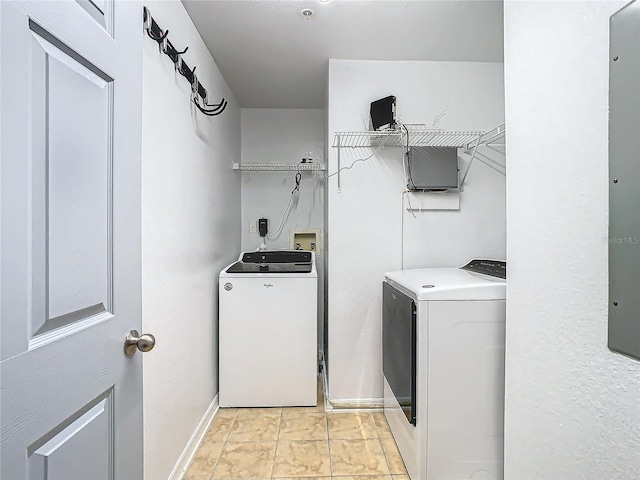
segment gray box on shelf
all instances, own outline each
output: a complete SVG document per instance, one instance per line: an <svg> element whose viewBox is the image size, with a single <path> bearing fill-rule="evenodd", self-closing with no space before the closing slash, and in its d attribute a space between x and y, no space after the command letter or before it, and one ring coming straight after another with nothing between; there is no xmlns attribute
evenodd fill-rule
<svg viewBox="0 0 640 480"><path fill-rule="evenodd" d="M458 156L456 147L428 147L410 147L407 160L407 185L410 190L443 190L454 189L458 187Z"/></svg>

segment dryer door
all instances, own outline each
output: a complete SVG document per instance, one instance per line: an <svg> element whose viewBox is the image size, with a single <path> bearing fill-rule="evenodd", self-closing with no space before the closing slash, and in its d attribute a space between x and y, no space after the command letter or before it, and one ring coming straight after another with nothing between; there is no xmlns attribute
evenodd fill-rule
<svg viewBox="0 0 640 480"><path fill-rule="evenodd" d="M416 425L416 313L416 304L411 298L386 282L383 282L383 373L406 417L411 424Z"/></svg>

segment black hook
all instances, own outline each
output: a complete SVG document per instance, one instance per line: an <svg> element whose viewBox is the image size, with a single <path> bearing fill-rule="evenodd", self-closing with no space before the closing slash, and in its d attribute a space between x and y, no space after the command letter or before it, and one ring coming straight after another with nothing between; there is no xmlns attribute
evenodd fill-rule
<svg viewBox="0 0 640 480"><path fill-rule="evenodd" d="M222 114L225 109L227 105L226 101L223 106L220 110L213 111L209 111L202 109L198 104L197 106L200 111L204 114L208 116L216 116Z"/></svg>
<svg viewBox="0 0 640 480"><path fill-rule="evenodd" d="M148 8L143 6L143 26L150 38L158 43L159 48L173 61L175 70L183 76L190 82L192 92L191 97L193 102L202 113L208 116L215 116L220 114L226 109L227 101L223 98L219 104L208 104L207 93L206 89L200 84L195 73L196 67L190 69L180 56L187 52L190 47L185 47L184 51L177 51L168 39L169 30L163 31L154 20ZM202 97L203 107L198 97Z"/></svg>
<svg viewBox="0 0 640 480"><path fill-rule="evenodd" d="M161 37L157 40L159 44L160 43L164 41L164 40L168 35L169 34L169 30L167 29Z"/></svg>
<svg viewBox="0 0 640 480"><path fill-rule="evenodd" d="M169 32L169 30L167 30L162 34L159 37L154 34L152 30L153 30L153 26L149 28L148 27L147 32L148 36L155 41L160 45L164 40L167 36ZM162 32L162 29L158 31Z"/></svg>
<svg viewBox="0 0 640 480"><path fill-rule="evenodd" d="M221 105L219 107L213 110L208 110L204 108L197 102L195 98L194 97L193 101L197 108L204 114L208 116L216 116L220 114L225 110L228 103L224 98L222 100L219 105Z"/></svg>
<svg viewBox="0 0 640 480"><path fill-rule="evenodd" d="M203 103L203 108L206 109L211 112L214 112L218 110L222 107L224 110L223 104L225 101L224 97L221 100L218 104L209 104L208 101L208 94L207 90L203 87L202 86L202 91L199 92L202 97Z"/></svg>
<svg viewBox="0 0 640 480"><path fill-rule="evenodd" d="M222 107L223 103L224 103L227 101L223 98L220 103L216 104L211 104L205 103L205 108L207 108L214 111Z"/></svg>
<svg viewBox="0 0 640 480"><path fill-rule="evenodd" d="M217 104L209 104L206 99L202 99L204 100L204 104L203 108L204 108L211 112L214 112L221 109L221 108L224 109L226 100L223 97L220 102Z"/></svg>

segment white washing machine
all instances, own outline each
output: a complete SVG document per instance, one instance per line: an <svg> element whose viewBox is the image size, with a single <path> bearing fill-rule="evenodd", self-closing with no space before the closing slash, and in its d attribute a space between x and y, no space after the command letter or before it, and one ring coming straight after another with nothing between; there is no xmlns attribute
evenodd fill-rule
<svg viewBox="0 0 640 480"><path fill-rule="evenodd" d="M239 259L221 272L219 287L219 406L227 407L315 406L317 402L317 309L318 287L314 252L298 251L262 251L243 253Z"/></svg>
<svg viewBox="0 0 640 480"><path fill-rule="evenodd" d="M436 268L409 270L386 273L383 285L383 344L384 412L412 480L503 479L504 377L506 266L504 262L488 260L474 260L462 268Z"/></svg>

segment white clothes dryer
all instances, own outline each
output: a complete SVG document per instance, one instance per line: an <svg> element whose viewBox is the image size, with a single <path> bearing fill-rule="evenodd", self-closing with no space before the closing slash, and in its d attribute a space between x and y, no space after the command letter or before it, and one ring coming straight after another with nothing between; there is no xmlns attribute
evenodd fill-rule
<svg viewBox="0 0 640 480"><path fill-rule="evenodd" d="M412 480L503 479L504 383L506 264L502 261L474 260L462 268L435 268L408 270L386 273L383 285L383 344L384 412Z"/></svg>

